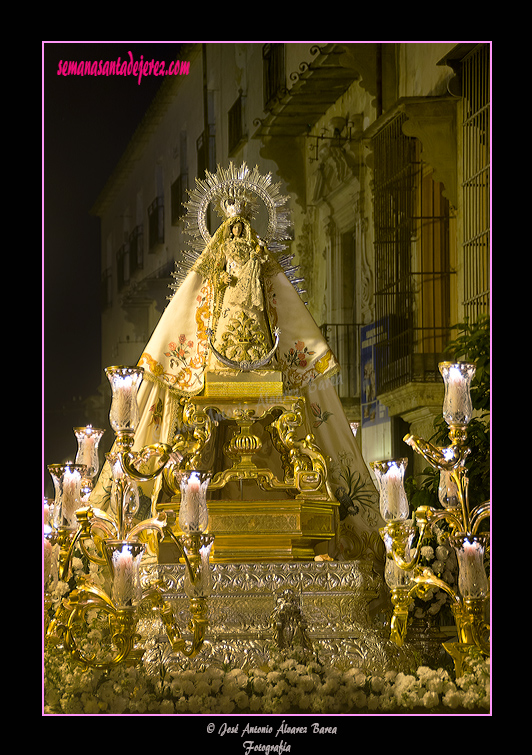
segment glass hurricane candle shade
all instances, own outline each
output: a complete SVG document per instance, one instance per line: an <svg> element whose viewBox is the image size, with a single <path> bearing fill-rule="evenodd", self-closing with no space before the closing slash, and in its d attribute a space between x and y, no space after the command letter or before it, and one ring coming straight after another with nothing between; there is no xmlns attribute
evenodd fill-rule
<svg viewBox="0 0 532 755"><path fill-rule="evenodd" d="M180 478L181 500L179 512L179 526L182 532L187 534L202 533L207 529L208 523L208 511L206 499L207 490L210 480L210 474L196 471L180 473Z"/></svg>
<svg viewBox="0 0 532 755"><path fill-rule="evenodd" d="M212 546L212 541L201 546L199 550L200 562L194 583L192 583L189 570L185 569L184 590L188 597L192 598L197 597L208 597L211 591L212 581L211 571L209 565L209 559Z"/></svg>
<svg viewBox="0 0 532 755"><path fill-rule="evenodd" d="M48 469L53 479L55 490L55 499L53 509L52 527L56 530L60 528L77 529L76 510L82 506L81 493L81 484L86 472L86 466L68 463L48 465Z"/></svg>
<svg viewBox="0 0 532 755"><path fill-rule="evenodd" d="M105 370L112 389L112 399L109 417L110 424L115 433L134 433L139 420L139 411L137 401L138 390L143 378L143 372L142 368L125 367L119 366L117 367L110 367Z"/></svg>
<svg viewBox="0 0 532 755"><path fill-rule="evenodd" d="M129 480L126 488L124 492L123 503L123 512L125 524L128 529L132 527L134 518L138 512L140 503L140 500L138 484L133 480Z"/></svg>
<svg viewBox="0 0 532 755"><path fill-rule="evenodd" d="M380 496L380 510L382 518L386 521L407 519L409 515L409 506L404 486L404 475L407 465L407 458L396 460L371 462L371 466L375 474L379 486Z"/></svg>
<svg viewBox="0 0 532 755"><path fill-rule="evenodd" d="M110 500L111 512L126 524L126 528L130 528L139 509L140 499L138 485L135 481L127 477L123 470L120 459L120 453L111 452L105 455L110 464L112 477Z"/></svg>
<svg viewBox="0 0 532 755"><path fill-rule="evenodd" d="M51 523L53 515L53 500L46 497L44 497L43 516L43 571L44 585L46 586L50 576L52 568L53 547L50 540L52 533Z"/></svg>
<svg viewBox="0 0 532 755"><path fill-rule="evenodd" d="M458 489L455 481L452 477L451 472L446 470L441 470L440 475L438 491L438 498L443 508L448 509L455 508L460 505L458 494Z"/></svg>
<svg viewBox="0 0 532 755"><path fill-rule="evenodd" d="M43 583L46 588L48 582L52 571L52 567L53 547L49 540L45 535L43 542Z"/></svg>
<svg viewBox="0 0 532 755"><path fill-rule="evenodd" d="M487 536L474 536L462 534L451 537L448 542L454 547L457 557L459 570L458 581L458 588L463 599L481 599L486 598L489 592L489 582L487 577L484 563L485 551L487 544Z"/></svg>
<svg viewBox="0 0 532 755"><path fill-rule="evenodd" d="M112 514L116 517L121 508L122 502L125 476L120 461L120 455L114 452L106 453L106 457L110 465L112 478L110 496L110 507Z"/></svg>
<svg viewBox="0 0 532 755"><path fill-rule="evenodd" d="M411 580L411 576L409 572L402 569L398 566L392 558L386 558L384 574L384 578L387 585L392 591L398 588L408 586Z"/></svg>
<svg viewBox="0 0 532 755"><path fill-rule="evenodd" d="M50 529L53 519L53 515L54 499L44 497L43 502L43 523L45 530L45 532Z"/></svg>
<svg viewBox="0 0 532 755"><path fill-rule="evenodd" d="M442 362L438 365L445 384L445 393L443 405L443 417L448 425L467 426L472 418L472 404L470 396L470 385L476 369L474 364Z"/></svg>
<svg viewBox="0 0 532 755"><path fill-rule="evenodd" d="M114 604L117 608L124 608L136 606L142 597L142 591L139 572L141 560L145 550L145 545L141 543L119 540L109 540L104 543L112 573L112 586L111 597Z"/></svg>
<svg viewBox="0 0 532 755"><path fill-rule="evenodd" d="M84 464L87 468L86 477L92 479L96 474L99 468L98 445L104 433L104 430L89 425L84 427L74 427L74 432L78 442L78 449L75 461L78 464Z"/></svg>

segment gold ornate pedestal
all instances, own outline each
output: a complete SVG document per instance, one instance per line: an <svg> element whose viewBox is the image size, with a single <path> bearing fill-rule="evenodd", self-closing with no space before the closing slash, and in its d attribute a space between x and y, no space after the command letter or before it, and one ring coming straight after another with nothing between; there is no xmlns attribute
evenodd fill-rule
<svg viewBox="0 0 532 755"><path fill-rule="evenodd" d="M314 559L317 545L334 538L339 504L328 486L326 461L310 430L304 397L284 394L281 374L273 369L254 373L228 372L207 374L205 394L187 399L185 411L189 428L202 427L201 440L195 447L195 466L214 471L208 488L209 532L215 535L212 557L213 562L295 561ZM162 542L159 552L159 563L173 563L176 559L169 544ZM174 513L178 522L179 495L168 502L157 504L157 509ZM180 534L177 523L173 531Z"/></svg>
<svg viewBox="0 0 532 755"><path fill-rule="evenodd" d="M209 533L215 535L212 554L214 562L244 562L313 560L316 554L315 547L318 543L328 540L334 536L334 515L330 505L313 501L287 500L212 500L208 502L209 516ZM160 555L159 562L163 562Z"/></svg>

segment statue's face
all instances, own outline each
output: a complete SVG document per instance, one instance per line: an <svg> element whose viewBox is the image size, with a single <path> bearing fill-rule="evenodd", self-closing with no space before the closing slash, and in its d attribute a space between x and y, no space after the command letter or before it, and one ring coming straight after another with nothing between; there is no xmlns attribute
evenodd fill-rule
<svg viewBox="0 0 532 755"><path fill-rule="evenodd" d="M240 222L236 222L232 227L232 232L233 236L237 237L241 235L243 230L242 223Z"/></svg>

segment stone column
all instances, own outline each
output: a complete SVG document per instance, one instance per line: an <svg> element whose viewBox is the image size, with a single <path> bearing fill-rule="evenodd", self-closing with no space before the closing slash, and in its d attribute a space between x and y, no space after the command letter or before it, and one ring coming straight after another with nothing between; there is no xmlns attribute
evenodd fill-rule
<svg viewBox="0 0 532 755"><path fill-rule="evenodd" d="M443 383L433 383L411 382L397 389L379 395L379 401L388 407L389 416L399 416L410 425L410 433L429 441L434 434L434 419L441 414L444 395L444 388ZM413 474L418 476L428 463L418 454L414 454L414 461ZM405 454L407 449L405 444Z"/></svg>

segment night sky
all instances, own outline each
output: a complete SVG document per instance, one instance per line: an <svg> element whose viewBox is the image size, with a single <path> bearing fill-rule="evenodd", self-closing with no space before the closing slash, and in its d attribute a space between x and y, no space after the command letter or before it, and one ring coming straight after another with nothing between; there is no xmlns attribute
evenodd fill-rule
<svg viewBox="0 0 532 755"><path fill-rule="evenodd" d="M100 220L89 213L164 79L156 76L143 77L140 84L135 76L63 76L57 74L60 61L129 60L128 50L135 60L164 60L167 64L179 57L179 42L128 42L102 43L74 42L43 42L42 195L43 236L42 241L42 378L43 470L45 487L52 483L45 465L75 457L77 444L72 427L89 423L83 411L81 401L96 392L104 377L100 361Z"/></svg>

